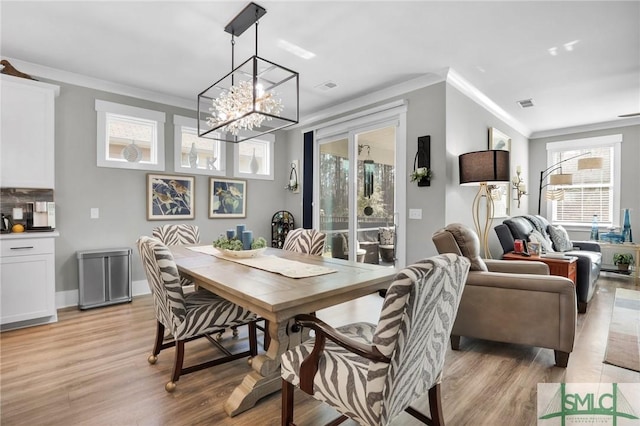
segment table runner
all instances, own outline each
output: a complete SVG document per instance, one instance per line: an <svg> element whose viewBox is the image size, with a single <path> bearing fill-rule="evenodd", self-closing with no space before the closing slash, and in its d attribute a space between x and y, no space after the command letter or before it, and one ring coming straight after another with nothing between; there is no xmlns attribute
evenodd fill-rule
<svg viewBox="0 0 640 426"><path fill-rule="evenodd" d="M218 258L230 261L281 275L292 278L303 278L322 275L332 273L337 271L327 267L307 264L302 262L286 259L271 255L261 255L250 258L237 258L225 255L223 253L212 246L198 246L194 247L188 247L188 249L194 251L214 256Z"/></svg>

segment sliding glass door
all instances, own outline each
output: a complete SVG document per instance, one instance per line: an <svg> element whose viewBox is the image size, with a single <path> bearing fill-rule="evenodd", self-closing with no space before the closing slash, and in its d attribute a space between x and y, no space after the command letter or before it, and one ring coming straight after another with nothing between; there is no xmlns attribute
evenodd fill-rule
<svg viewBox="0 0 640 426"><path fill-rule="evenodd" d="M318 198L315 204L319 221L319 229L327 235L326 254L336 258L351 259L366 263L392 265L396 262L397 231L396 226L397 211L396 196L396 156L397 126L395 122L388 122L359 128L318 140L318 177Z"/></svg>

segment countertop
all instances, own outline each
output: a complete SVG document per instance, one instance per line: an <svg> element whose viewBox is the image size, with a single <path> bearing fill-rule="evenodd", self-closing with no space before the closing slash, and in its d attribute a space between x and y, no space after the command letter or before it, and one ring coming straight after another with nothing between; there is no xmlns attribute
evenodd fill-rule
<svg viewBox="0 0 640 426"><path fill-rule="evenodd" d="M58 231L54 230L55 231L43 231L29 232L27 231L19 233L14 233L0 234L0 240L28 239L35 238L48 238L57 237L61 235Z"/></svg>

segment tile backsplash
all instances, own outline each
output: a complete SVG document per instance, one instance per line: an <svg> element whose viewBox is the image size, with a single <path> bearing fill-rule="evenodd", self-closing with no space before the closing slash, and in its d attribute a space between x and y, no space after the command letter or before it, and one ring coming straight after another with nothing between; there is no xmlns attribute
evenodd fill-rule
<svg viewBox="0 0 640 426"><path fill-rule="evenodd" d="M15 188L0 188L0 213L14 217L13 216L14 209L22 209L23 213L23 219L21 220L13 218L13 222L18 223L25 224L26 218L27 204L38 202L54 202L54 190L50 189Z"/></svg>

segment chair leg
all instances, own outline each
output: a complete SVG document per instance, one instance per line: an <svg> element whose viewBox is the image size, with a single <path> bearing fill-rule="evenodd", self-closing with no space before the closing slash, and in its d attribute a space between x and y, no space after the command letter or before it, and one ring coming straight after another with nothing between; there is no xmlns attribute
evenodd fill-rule
<svg viewBox="0 0 640 426"><path fill-rule="evenodd" d="M293 421L294 401L294 386L286 380L282 379L282 402L281 425L284 426L289 426L294 425Z"/></svg>
<svg viewBox="0 0 640 426"><path fill-rule="evenodd" d="M452 350L459 350L460 342L460 336L452 335L450 337L451 346Z"/></svg>
<svg viewBox="0 0 640 426"><path fill-rule="evenodd" d="M248 324L249 334L250 356L253 357L257 356L258 352L257 345L257 330L256 323L257 322L253 321Z"/></svg>
<svg viewBox="0 0 640 426"><path fill-rule="evenodd" d="M157 355L160 353L164 339L164 333L165 327L161 322L157 321L156 338L153 350L152 355L149 356L148 361L151 364L155 364L157 361Z"/></svg>
<svg viewBox="0 0 640 426"><path fill-rule="evenodd" d="M175 352L175 360L172 375L172 380L165 385L165 390L168 392L173 392L177 386L176 383L179 379L182 372L182 368L184 359L184 346L185 342L182 340L176 341Z"/></svg>
<svg viewBox="0 0 640 426"><path fill-rule="evenodd" d="M270 345L271 338L269 332L269 320L265 319L264 328L264 336L263 347L265 351L267 351Z"/></svg>
<svg viewBox="0 0 640 426"><path fill-rule="evenodd" d="M441 401L441 388L440 383L436 383L433 387L429 389L429 401L432 425L437 426L444 426L444 422L442 406Z"/></svg>
<svg viewBox="0 0 640 426"><path fill-rule="evenodd" d="M405 410L406 412L422 422L423 423L432 426L444 426L444 420L442 414L440 387L440 383L438 383L428 390L428 395L431 418L413 408L414 407L408 406Z"/></svg>
<svg viewBox="0 0 640 426"><path fill-rule="evenodd" d="M557 350L554 350L555 363L557 367L567 368L570 353Z"/></svg>

